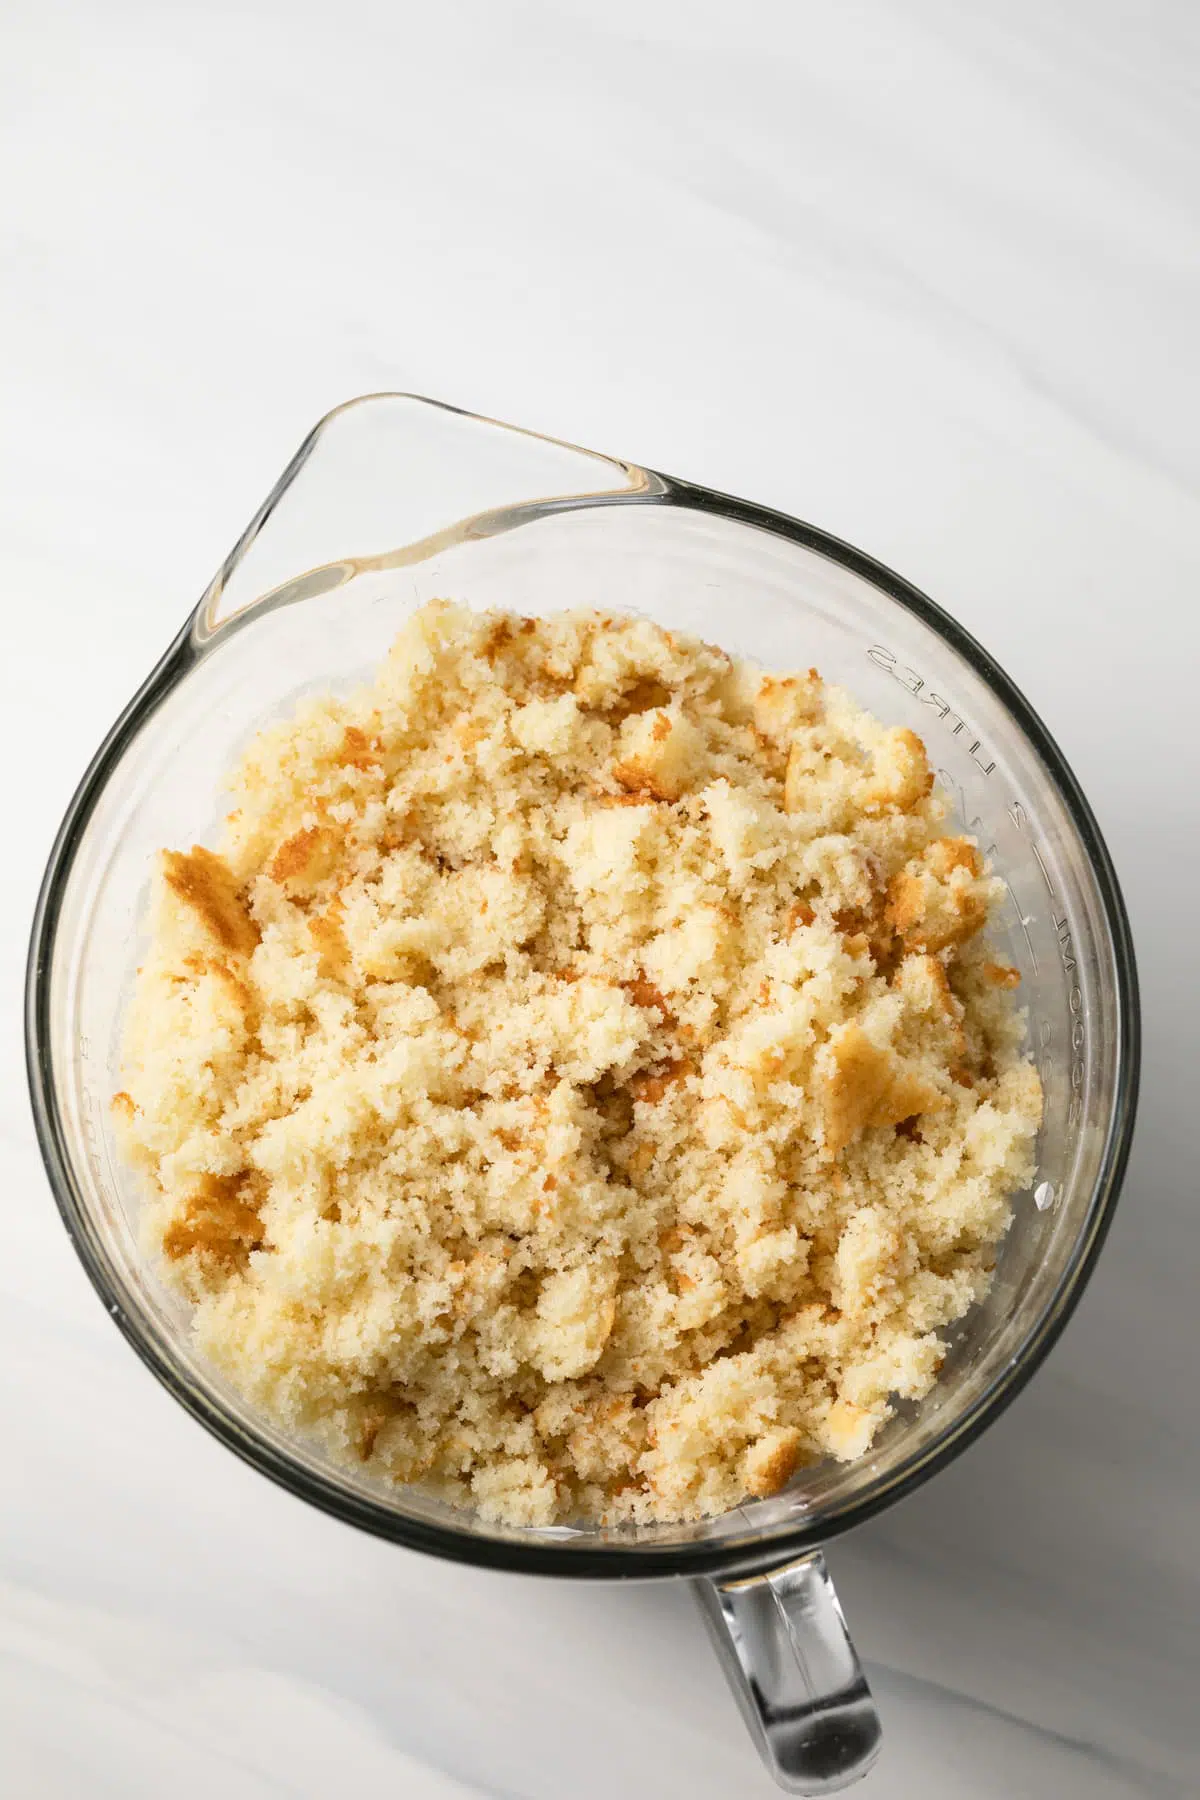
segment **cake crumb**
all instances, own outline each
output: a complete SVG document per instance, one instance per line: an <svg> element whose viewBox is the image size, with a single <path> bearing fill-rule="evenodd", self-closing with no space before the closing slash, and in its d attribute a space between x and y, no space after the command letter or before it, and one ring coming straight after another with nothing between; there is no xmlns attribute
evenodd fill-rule
<svg viewBox="0 0 1200 1800"><path fill-rule="evenodd" d="M969 838L953 835L920 738L876 722L815 673L769 674L709 646L616 611L524 619L435 601L410 617L375 681L355 695L310 700L248 746L217 847L161 853L110 1118L120 1145L144 1178L143 1239L190 1308L196 1346L256 1407L382 1481L415 1482L486 1519L534 1530L568 1520L637 1525L705 1517L779 1492L815 1461L864 1455L899 1397L920 1398L936 1380L946 1332L985 1289L1014 1193L1030 1182L1042 1099L1013 995L1019 977L984 937L1002 888Z"/></svg>
<svg viewBox="0 0 1200 1800"><path fill-rule="evenodd" d="M169 888L199 919L213 938L227 951L249 956L259 942L259 932L243 901L232 872L223 858L203 846L195 845L190 853L167 851L163 853L163 876Z"/></svg>

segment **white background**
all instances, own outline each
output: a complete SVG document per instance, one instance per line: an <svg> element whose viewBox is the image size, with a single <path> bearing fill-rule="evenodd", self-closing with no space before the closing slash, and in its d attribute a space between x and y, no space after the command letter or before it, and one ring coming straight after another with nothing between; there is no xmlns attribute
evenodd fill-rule
<svg viewBox="0 0 1200 1800"><path fill-rule="evenodd" d="M1040 1377L985 1440L916 1497L835 1547L832 1563L882 1710L888 1742L866 1800L1097 1800L1200 1792L1197 1031L1197 595L1200 578L1200 13L1191 0L866 0L808 5L361 0L6 0L0 11L0 720L5 764L0 1231L0 1789L6 1800L403 1796L685 1800L770 1794L682 1588L580 1589L447 1567L358 1536L270 1487L197 1429L134 1360L89 1290L58 1222L32 1140L18 1047L19 968L36 882L59 815L88 756L310 424L330 405L364 389L413 388L777 505L859 543L925 588L991 647L1051 725L1095 806L1125 887L1141 958L1147 1039L1139 1137L1111 1242L1079 1314Z"/></svg>

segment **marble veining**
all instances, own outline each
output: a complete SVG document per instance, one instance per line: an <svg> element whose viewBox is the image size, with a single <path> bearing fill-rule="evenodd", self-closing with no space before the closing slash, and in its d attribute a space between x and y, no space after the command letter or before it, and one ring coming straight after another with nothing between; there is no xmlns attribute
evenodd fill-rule
<svg viewBox="0 0 1200 1800"><path fill-rule="evenodd" d="M883 1714L886 1748L861 1791L872 1800L1184 1800L1200 1791L1200 1416L1195 1290L1200 1254L1193 1129L1197 992L1194 692L1200 571L1200 122L1200 12L1184 0L1015 0L1003 7L856 0L846 7L663 0L621 13L572 0L416 5L13 0L0 20L0 330L5 348L0 535L6 633L0 725L7 755L0 1115L0 1793L12 1800L323 1797L377 1789L420 1800L752 1797L769 1789L682 1586L577 1588L442 1565L361 1537L269 1486L197 1429L141 1367L103 1314L60 1227L33 1142L19 1051L20 966L37 880L61 812L89 755L309 426L331 404L369 388L414 388L809 516L899 568L986 642L1048 720L1094 805L1123 881L1141 958L1146 1034L1141 1122L1121 1208L1090 1292L1043 1372L981 1442L922 1492L831 1548L830 1560Z"/></svg>

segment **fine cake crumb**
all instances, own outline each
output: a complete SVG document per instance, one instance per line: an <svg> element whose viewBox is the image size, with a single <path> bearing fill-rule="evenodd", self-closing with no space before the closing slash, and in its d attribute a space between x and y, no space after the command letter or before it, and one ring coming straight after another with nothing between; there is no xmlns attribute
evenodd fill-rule
<svg viewBox="0 0 1200 1800"><path fill-rule="evenodd" d="M885 729L816 672L775 677L629 615L572 614L537 621L432 602L409 620L373 685L348 699L320 698L256 738L232 778L233 805L218 847L163 851L154 880L149 949L135 983L113 1127L145 1178L144 1235L169 1280L192 1302L196 1344L256 1405L386 1480L424 1483L489 1520L536 1527L567 1519L633 1523L698 1518L780 1490L803 1465L864 1454L898 1398L920 1398L936 1380L945 1332L986 1290L1013 1193L1029 1181L1042 1100L1012 990L1019 977L980 937L1000 888L967 838L949 836L922 742L910 731Z"/></svg>

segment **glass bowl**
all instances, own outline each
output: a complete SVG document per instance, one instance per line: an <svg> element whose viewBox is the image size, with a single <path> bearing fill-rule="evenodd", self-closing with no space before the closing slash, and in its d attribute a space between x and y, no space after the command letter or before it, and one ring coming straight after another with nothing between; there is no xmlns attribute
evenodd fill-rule
<svg viewBox="0 0 1200 1800"><path fill-rule="evenodd" d="M191 1414L262 1472L341 1519L421 1551L504 1569L586 1578L695 1577L731 1676L774 1775L796 1791L827 1791L860 1773L877 1745L877 1724L818 1547L924 1482L993 1420L1038 1366L1074 1307L1104 1238L1128 1153L1138 1080L1138 1016L1134 960L1118 885L1094 819L1055 742L1011 681L950 616L872 559L808 525L718 493L408 395L379 395L353 401L329 414L306 440L159 664L109 733L73 799L50 857L34 921L28 980L28 1068L39 1139L64 1223L105 1305L136 1350ZM994 934L1016 967L1046 1101L1034 1187L1019 1197L989 1296L955 1330L940 1380L925 1401L901 1408L861 1461L806 1468L785 1492L704 1522L651 1528L522 1529L485 1524L413 1488L394 1488L332 1461L255 1414L191 1349L185 1312L137 1249L137 1188L116 1153L109 1126L123 1007L133 971L153 852L204 838L218 824L220 780L249 736L307 692L349 689L372 673L408 612L437 595L530 613L584 606L630 608L779 670L816 665L886 723L911 726L924 740L955 813L953 828L973 834L1008 888Z"/></svg>

